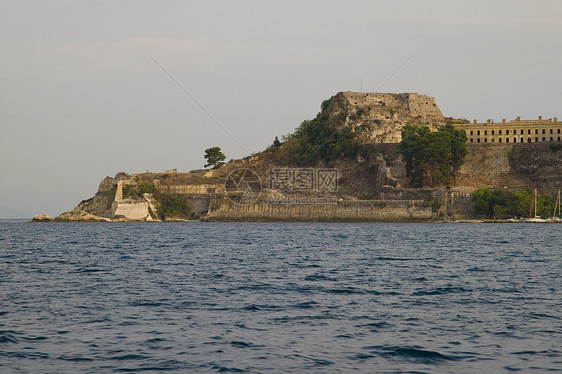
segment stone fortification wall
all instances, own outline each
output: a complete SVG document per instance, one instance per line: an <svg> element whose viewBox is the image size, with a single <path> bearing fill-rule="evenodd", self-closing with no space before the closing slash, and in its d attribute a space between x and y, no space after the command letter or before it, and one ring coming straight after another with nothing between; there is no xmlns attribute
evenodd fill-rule
<svg viewBox="0 0 562 374"><path fill-rule="evenodd" d="M562 184L562 151L555 144L541 143L526 143L522 144L482 145L468 144L469 153L459 173L459 178L467 182L478 182L479 186L490 185L496 185L505 186L510 189L515 189L525 187L536 187L558 189Z"/></svg>
<svg viewBox="0 0 562 374"><path fill-rule="evenodd" d="M459 219L469 219L474 218L474 211L472 205L472 193L477 188L471 187L466 187L450 186L446 187L427 189L389 189L380 193L381 198L387 200L421 199L428 204L435 205L437 211L448 217L453 217Z"/></svg>
<svg viewBox="0 0 562 374"><path fill-rule="evenodd" d="M533 181L546 184L545 188L550 188L550 193L554 195L560 187L562 189L562 148L556 147L552 145L542 144L525 144L513 145L510 158L511 169L518 174L528 177Z"/></svg>
<svg viewBox="0 0 562 374"><path fill-rule="evenodd" d="M401 129L408 122L421 125L428 125L433 129L442 124L445 120L433 97L411 93L394 94L384 93L371 93L341 92L334 97L334 102L332 106L332 115L337 115L343 110L346 115L345 124L352 127L364 137L363 141L371 143L399 143L401 139Z"/></svg>
<svg viewBox="0 0 562 374"><path fill-rule="evenodd" d="M475 145L469 144L468 149L469 153L464 163L459 170L459 176L466 178L478 177L479 178L500 178L509 174L511 170L509 155L512 152L513 146L509 145L502 145L482 147Z"/></svg>
<svg viewBox="0 0 562 374"><path fill-rule="evenodd" d="M135 200L119 200L115 205L115 210L113 214L114 219L122 218L131 221L151 221L152 219L149 213L149 202L144 200L143 201Z"/></svg>
<svg viewBox="0 0 562 374"><path fill-rule="evenodd" d="M383 109L383 108L406 111L409 115L422 121L431 123L440 122L444 122L444 117L442 113L435 102L435 98L415 93L402 93L398 94L386 93L371 93L343 92L341 94L349 104L350 106L359 108L370 107L374 109Z"/></svg>
<svg viewBox="0 0 562 374"><path fill-rule="evenodd" d="M419 118L422 122L437 123L441 123L444 121L444 117L441 111L437 105L434 97L424 96L426 95L420 95L416 93L408 93L406 94L400 94L406 97L407 102L410 113L413 117Z"/></svg>
<svg viewBox="0 0 562 374"><path fill-rule="evenodd" d="M460 219L474 218L475 214L472 202L472 194L475 189L470 187L466 188L458 188L458 187L452 190L435 191L434 196L439 199L441 206L439 211L447 216L451 216Z"/></svg>
<svg viewBox="0 0 562 374"><path fill-rule="evenodd" d="M235 204L223 196L214 196L211 200L207 219L217 221L233 221L237 220L254 221L397 221L430 220L432 215L431 208L427 206L420 200L387 201L383 200L361 200L340 202L336 204L305 204L299 205L271 204L261 201L249 204Z"/></svg>
<svg viewBox="0 0 562 374"><path fill-rule="evenodd" d="M158 187L160 192L178 195L206 194L213 193L219 193L224 191L224 185L218 185L202 184L200 185L159 185Z"/></svg>

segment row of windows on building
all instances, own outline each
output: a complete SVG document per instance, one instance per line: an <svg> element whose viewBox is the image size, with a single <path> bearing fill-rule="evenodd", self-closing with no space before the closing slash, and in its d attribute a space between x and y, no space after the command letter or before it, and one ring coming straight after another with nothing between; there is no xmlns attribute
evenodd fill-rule
<svg viewBox="0 0 562 374"><path fill-rule="evenodd" d="M481 135L481 130L470 130L470 135L473 136L475 131L476 131L476 135ZM510 135L510 131L511 130L507 129L505 131L505 135ZM555 134L554 129L549 129L549 134ZM527 133L529 136L532 132L532 130L531 129L527 129ZM534 129L534 134L539 134L539 129ZM495 135L495 130L490 130L490 135ZM512 130L512 135L516 135L518 130ZM542 129L542 134L546 134L547 133L546 129ZM484 130L483 129L484 135L488 135L488 130ZM502 135L502 131L500 128L497 135ZM557 134L561 134L561 129L555 129L557 130ZM524 130L522 129L521 128L520 133L522 135L524 134Z"/></svg>
<svg viewBox="0 0 562 374"><path fill-rule="evenodd" d="M539 137L535 137L534 140L535 143L540 141L545 142L548 141L552 141L550 142L556 141L560 142L561 141L561 137L559 136L557 137L544 137L540 140L539 141ZM525 140L522 136L519 140L519 142L517 137L512 138L514 144L518 142L522 143L526 141ZM506 137L505 139L505 143L509 143L511 139ZM528 137L526 140L528 142L533 142L532 138ZM483 143L488 143L488 138L483 138ZM474 143L475 139L474 138L470 138L470 143ZM476 138L476 143L480 143L481 139L480 138ZM497 138L498 143L502 143L502 138ZM490 142L494 143L496 138L492 138L491 137Z"/></svg>

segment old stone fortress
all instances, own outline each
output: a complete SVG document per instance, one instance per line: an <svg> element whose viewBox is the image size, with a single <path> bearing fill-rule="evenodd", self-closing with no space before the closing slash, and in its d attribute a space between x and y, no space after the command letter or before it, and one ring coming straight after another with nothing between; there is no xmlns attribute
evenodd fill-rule
<svg viewBox="0 0 562 374"><path fill-rule="evenodd" d="M495 123L490 119L483 123L478 123L475 119L472 124L470 121L445 118L437 105L434 97L413 93L394 94L390 93L374 93L342 92L335 95L335 99L343 104L341 108L346 108L346 124L357 130L363 124L370 124L370 132L364 140L371 143L399 143L401 139L401 129L407 122L419 125L427 125L433 130L449 121L453 123L455 127L465 129L467 136L467 142L475 144L536 143L543 142L560 142L562 138L562 122L558 122L557 118L543 119L541 115L535 120L523 120L519 117L511 122L503 119L501 123Z"/></svg>
<svg viewBox="0 0 562 374"><path fill-rule="evenodd" d="M558 122L557 117L544 120L540 115L537 120L521 120L519 116L514 120L508 122L504 119L499 123L494 123L491 119L484 123L479 123L475 120L470 124L456 124L455 126L466 131L468 142L473 143L528 143L551 142L561 142L562 122Z"/></svg>
<svg viewBox="0 0 562 374"><path fill-rule="evenodd" d="M529 120L502 120L499 124L488 119L484 124L444 116L433 97L414 93L382 93L340 92L322 103L322 114L338 126L349 126L357 135L360 142L370 146L375 155L368 162L359 156L355 159L338 160L338 198L335 204L269 204L266 196L247 204L238 204L230 200L225 193L226 179L229 174L243 168L258 171L265 181L273 169L288 166L268 157L267 151L243 159L233 160L215 169L179 173L174 169L164 173L118 174L115 178L107 177L100 184L98 192L92 199L84 200L72 211L61 214L56 220L133 221L172 220L177 217L158 217L156 200L152 193L144 193L140 196L124 192L133 190L143 183L148 183L162 193L181 197L188 203L191 214L189 219L228 220L286 220L291 221L316 220L325 221L430 220L436 215L431 202L440 202L440 213L461 218L472 218L471 195L476 186L498 184L513 186L527 186L531 180L545 184L560 180L561 153L554 151L548 144L562 141L562 123L556 118ZM413 190L405 186L405 168L397 152L405 124L427 126L433 131L450 122L457 128L465 130L469 147L468 160L460 171L458 185L445 187ZM276 195L275 189L270 189L263 194Z"/></svg>

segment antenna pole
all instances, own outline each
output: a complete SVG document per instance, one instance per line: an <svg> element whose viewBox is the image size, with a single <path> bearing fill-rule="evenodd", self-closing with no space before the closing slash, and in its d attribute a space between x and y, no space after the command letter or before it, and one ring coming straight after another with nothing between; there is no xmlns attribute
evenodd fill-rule
<svg viewBox="0 0 562 374"><path fill-rule="evenodd" d="M362 74L361 72L361 76L360 83L361 81L360 88L360 92L362 93L363 92L362 85Z"/></svg>

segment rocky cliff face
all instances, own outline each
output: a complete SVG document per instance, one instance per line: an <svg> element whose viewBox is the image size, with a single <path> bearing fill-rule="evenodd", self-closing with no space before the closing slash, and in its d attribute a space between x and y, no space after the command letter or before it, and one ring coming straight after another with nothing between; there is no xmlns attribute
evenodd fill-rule
<svg viewBox="0 0 562 374"><path fill-rule="evenodd" d="M399 143L401 139L401 129L407 123L422 125L428 125L432 130L446 122L433 97L411 93L392 94L386 93L372 93L340 92L332 98L330 109L333 115L343 114L345 118L345 124L362 134L364 143Z"/></svg>

